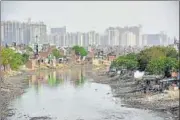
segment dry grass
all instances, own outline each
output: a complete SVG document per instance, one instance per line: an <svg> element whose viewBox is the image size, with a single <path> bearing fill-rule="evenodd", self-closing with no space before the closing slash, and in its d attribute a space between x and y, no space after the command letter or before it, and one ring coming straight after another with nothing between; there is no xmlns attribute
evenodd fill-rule
<svg viewBox="0 0 180 120"><path fill-rule="evenodd" d="M166 93L157 94L153 95L149 94L146 94L144 100L147 101L151 101L166 100L172 100L179 99L179 89L169 89L171 90L166 90Z"/></svg>
<svg viewBox="0 0 180 120"><path fill-rule="evenodd" d="M168 90L167 92L170 99L175 99L179 98L179 89L175 89L177 90Z"/></svg>
<svg viewBox="0 0 180 120"><path fill-rule="evenodd" d="M4 78L5 78L9 77L14 76L22 73L19 71L9 70L11 71L3 71L3 74Z"/></svg>

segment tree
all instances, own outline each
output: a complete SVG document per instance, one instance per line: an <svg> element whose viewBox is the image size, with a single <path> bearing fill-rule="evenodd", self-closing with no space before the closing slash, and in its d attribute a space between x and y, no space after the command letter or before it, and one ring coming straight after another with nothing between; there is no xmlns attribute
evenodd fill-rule
<svg viewBox="0 0 180 120"><path fill-rule="evenodd" d="M130 70L133 70L137 68L138 62L134 60L126 59L118 59L116 62L116 66L126 68Z"/></svg>
<svg viewBox="0 0 180 120"><path fill-rule="evenodd" d="M79 46L75 45L76 46L73 46L72 50L74 50L76 55L79 55L80 54L79 50Z"/></svg>
<svg viewBox="0 0 180 120"><path fill-rule="evenodd" d="M84 47L80 47L79 50L81 56L86 56L87 54L87 52Z"/></svg>
<svg viewBox="0 0 180 120"><path fill-rule="evenodd" d="M22 54L22 55L19 53L15 53L15 51L9 48L3 48L0 52L2 59L1 63L4 67L4 71L5 70L7 65L10 65L11 69L15 69L16 70L18 69L20 65L22 65L28 61L29 57L30 56L26 53Z"/></svg>
<svg viewBox="0 0 180 120"><path fill-rule="evenodd" d="M24 64L29 60L29 55L25 53L23 54L22 55L22 60Z"/></svg>
<svg viewBox="0 0 180 120"><path fill-rule="evenodd" d="M73 50L78 51L79 47L80 46L76 45L72 47Z"/></svg>
<svg viewBox="0 0 180 120"><path fill-rule="evenodd" d="M126 55L125 58L132 60L138 61L137 60L137 54L133 53L130 53Z"/></svg>
<svg viewBox="0 0 180 120"><path fill-rule="evenodd" d="M27 45L26 50L32 52L34 50L30 47L28 46Z"/></svg>
<svg viewBox="0 0 180 120"><path fill-rule="evenodd" d="M166 57L158 57L160 58L152 59L148 64L146 70L147 71L152 74L157 74L155 75L161 74L165 75L166 72L170 72L170 70L174 69L178 69L178 63L177 65L178 61L174 58Z"/></svg>
<svg viewBox="0 0 180 120"><path fill-rule="evenodd" d="M117 62L115 60L111 62L110 68L117 67L117 63L116 65Z"/></svg>
<svg viewBox="0 0 180 120"><path fill-rule="evenodd" d="M144 50L143 50L139 53L137 59L138 57L139 69L141 70L145 70L146 68L148 63L153 59L159 58L161 57L165 57L176 58L177 60L178 56L178 53L175 48L168 46L167 47L161 46L155 46L148 48Z"/></svg>
<svg viewBox="0 0 180 120"><path fill-rule="evenodd" d="M10 60L10 65L11 69L13 69L17 70L21 64L22 66L23 64L23 58L21 54L20 53L16 53L13 55L13 59Z"/></svg>
<svg viewBox="0 0 180 120"><path fill-rule="evenodd" d="M178 53L176 49L173 47L167 46L169 47L165 47L165 49L164 47L166 54L167 57L176 58L178 57Z"/></svg>
<svg viewBox="0 0 180 120"><path fill-rule="evenodd" d="M76 45L75 47L74 45L72 49L76 51L75 52L76 55L85 56L87 55L87 52L84 47L81 47Z"/></svg>
<svg viewBox="0 0 180 120"><path fill-rule="evenodd" d="M139 70L145 71L144 70L146 69L147 65L149 62L150 61L153 59L155 59L161 57L165 57L166 56L165 49L162 47L157 46L153 46L153 47L145 49L145 50L140 51L140 52L137 57L138 62L139 66Z"/></svg>
<svg viewBox="0 0 180 120"><path fill-rule="evenodd" d="M33 49L29 46L26 46L25 51L26 49L26 53L30 55L31 54L33 53Z"/></svg>
<svg viewBox="0 0 180 120"><path fill-rule="evenodd" d="M113 66L111 67L116 66L118 69L119 67L122 68L120 67L126 68L130 70L136 69L138 64L136 54L135 53L131 53L123 56L119 56L115 61L113 61L111 65Z"/></svg>
<svg viewBox="0 0 180 120"><path fill-rule="evenodd" d="M52 53L54 57L55 55L56 59L61 57L63 55L61 55L59 50L57 49L53 49Z"/></svg>
<svg viewBox="0 0 180 120"><path fill-rule="evenodd" d="M2 58L2 62L1 60L3 67L4 65L4 71L6 67L9 63L10 65L10 63L13 59L15 53L12 49L8 48L3 48L0 53L1 53Z"/></svg>

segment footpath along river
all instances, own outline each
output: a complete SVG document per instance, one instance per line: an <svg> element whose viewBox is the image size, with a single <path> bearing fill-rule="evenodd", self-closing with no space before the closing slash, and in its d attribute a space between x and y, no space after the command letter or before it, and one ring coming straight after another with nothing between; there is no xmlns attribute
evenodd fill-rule
<svg viewBox="0 0 180 120"><path fill-rule="evenodd" d="M120 99L113 97L113 92L110 86L104 84L94 83L93 80L84 69L78 68L80 69L70 69L65 71L59 70L44 71L40 71L35 74L30 75L26 81L29 87L25 89L25 93L20 96L11 102L8 109L12 109L13 113L12 117L8 117L8 120L165 120L165 118L161 115L152 111L131 108L123 107L123 104Z"/></svg>

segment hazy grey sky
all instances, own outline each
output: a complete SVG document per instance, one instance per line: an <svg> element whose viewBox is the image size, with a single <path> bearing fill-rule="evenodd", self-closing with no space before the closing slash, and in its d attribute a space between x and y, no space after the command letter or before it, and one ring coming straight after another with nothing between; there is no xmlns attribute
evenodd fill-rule
<svg viewBox="0 0 180 120"><path fill-rule="evenodd" d="M42 21L46 24L48 28L55 27L67 26L67 31L72 32L80 31L81 32L86 32L91 30L95 30L98 32L103 33L106 28L110 26L114 27L119 26L125 27L124 26L128 25L128 26L141 24L143 27L143 33L157 33L161 31L165 31L171 37L175 37L173 36L179 37L179 5L178 1L118 1L21 1L1 1L1 13L2 11L1 18L3 20L13 20L26 21L29 17L34 21Z"/></svg>

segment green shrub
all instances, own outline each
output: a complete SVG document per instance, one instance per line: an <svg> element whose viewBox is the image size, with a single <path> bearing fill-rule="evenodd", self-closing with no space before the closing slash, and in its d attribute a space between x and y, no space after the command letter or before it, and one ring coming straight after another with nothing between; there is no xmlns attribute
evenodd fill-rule
<svg viewBox="0 0 180 120"><path fill-rule="evenodd" d="M62 55L61 55L59 50L58 49L54 49L52 52L52 55L56 57L56 59L62 57Z"/></svg>
<svg viewBox="0 0 180 120"><path fill-rule="evenodd" d="M20 53L16 53L13 55L13 59L11 59L10 64L11 69L17 70L21 64L22 66L23 64L23 58L21 54Z"/></svg>
<svg viewBox="0 0 180 120"><path fill-rule="evenodd" d="M152 74L158 74L156 75L161 74L165 74L165 71L168 70L176 69L177 71L178 67L178 63L177 65L178 62L177 59L168 57L158 57L160 58L152 59L148 64L146 70L147 71Z"/></svg>
<svg viewBox="0 0 180 120"><path fill-rule="evenodd" d="M165 57L176 58L177 60L178 53L175 48L171 47L167 46L169 47L159 46L154 46L152 47L151 47L141 51L140 52L137 57L138 62L139 66L138 64L140 70L145 70L149 62L153 59L159 58L161 57Z"/></svg>
<svg viewBox="0 0 180 120"><path fill-rule="evenodd" d="M135 53L131 53L123 56L119 56L116 60L112 62L112 66L116 66L118 68L126 68L130 70L136 69L138 65L137 59L137 55Z"/></svg>
<svg viewBox="0 0 180 120"><path fill-rule="evenodd" d="M85 48L84 47L76 46L78 45L75 46L71 49L75 50L76 55L80 54L82 56L86 56L87 54L87 52Z"/></svg>

